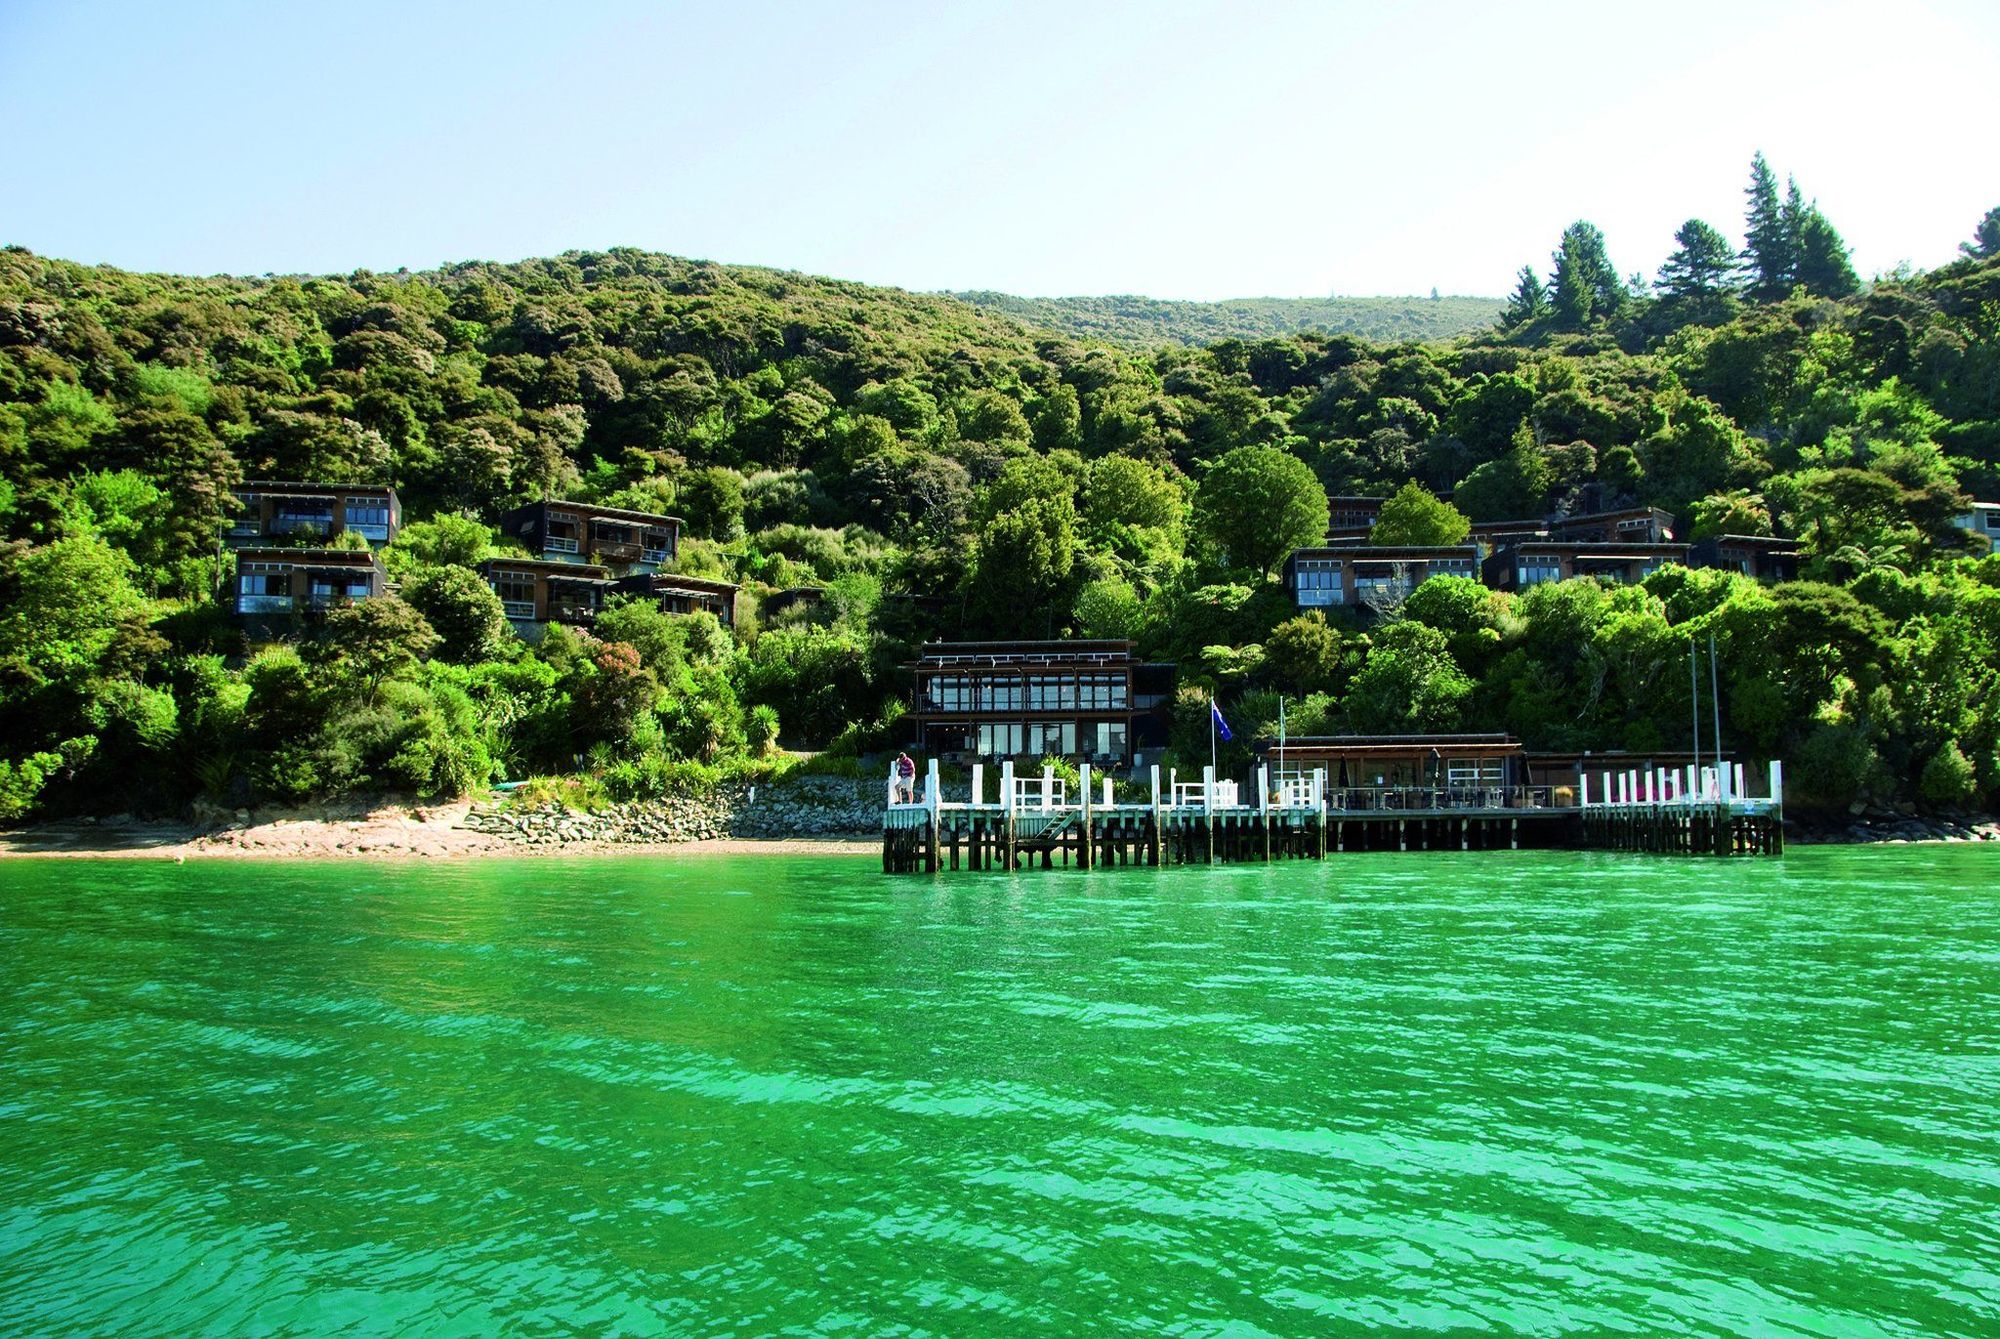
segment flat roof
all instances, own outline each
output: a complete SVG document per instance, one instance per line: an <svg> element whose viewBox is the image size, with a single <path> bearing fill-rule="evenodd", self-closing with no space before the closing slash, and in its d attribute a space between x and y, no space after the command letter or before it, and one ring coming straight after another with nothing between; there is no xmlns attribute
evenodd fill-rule
<svg viewBox="0 0 2000 1339"><path fill-rule="evenodd" d="M515 512L536 508L563 508L598 516L629 520L638 523L668 523L677 527L686 525L684 520L670 515L644 512L601 505L587 502L548 499L511 509Z"/></svg>
<svg viewBox="0 0 2000 1339"><path fill-rule="evenodd" d="M321 484L296 481L245 481L231 490L235 495L280 496L284 495L305 496L317 496L353 492L394 494L395 490L392 485L367 483L335 483Z"/></svg>
<svg viewBox="0 0 2000 1339"><path fill-rule="evenodd" d="M678 590L709 594L736 594L740 588L738 584L720 580L674 574L650 574L634 580L634 585L643 580L655 594Z"/></svg>
<svg viewBox="0 0 2000 1339"><path fill-rule="evenodd" d="M284 561L296 566L379 566L379 556L369 550L287 547L246 547L232 550L238 561Z"/></svg>
<svg viewBox="0 0 2000 1339"><path fill-rule="evenodd" d="M608 579L608 569L598 565L569 563L553 560L502 556L482 560L478 570L485 574L496 568L522 569L555 577L567 577L580 580Z"/></svg>

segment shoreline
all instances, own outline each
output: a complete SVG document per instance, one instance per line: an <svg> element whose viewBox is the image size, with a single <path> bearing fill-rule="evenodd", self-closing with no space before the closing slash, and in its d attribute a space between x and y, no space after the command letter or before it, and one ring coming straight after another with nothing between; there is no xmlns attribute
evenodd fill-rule
<svg viewBox="0 0 2000 1339"><path fill-rule="evenodd" d="M0 859L146 860L247 859L368 859L393 861L540 858L571 856L880 855L880 839L866 834L770 837L711 837L679 842L644 842L577 840L548 843L515 842L464 826L471 802L407 807L392 805L346 810L288 811L232 823L203 825L194 822L72 819L0 831Z"/></svg>
<svg viewBox="0 0 2000 1339"><path fill-rule="evenodd" d="M209 822L82 818L0 830L0 859L166 860L172 862L207 859L363 859L398 861L642 856L680 858L708 856L793 855L877 856L881 853L880 836L869 833L769 836L710 836L678 841L630 841L566 837L519 841L467 823L476 805L463 800L440 805L353 805L239 814L233 821ZM1900 817L1866 823L1796 825L1787 838L1795 846L1975 844L2000 840L2000 825L1991 819L1921 821Z"/></svg>

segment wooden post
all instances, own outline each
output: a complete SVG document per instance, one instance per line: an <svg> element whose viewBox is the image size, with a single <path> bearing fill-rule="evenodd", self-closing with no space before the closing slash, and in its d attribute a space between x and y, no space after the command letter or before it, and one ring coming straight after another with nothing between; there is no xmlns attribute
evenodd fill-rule
<svg viewBox="0 0 2000 1339"><path fill-rule="evenodd" d="M1271 861L1270 819L1269 800L1270 796L1268 764L1260 764L1257 770L1258 800L1257 804L1259 823L1262 833L1262 858L1267 863Z"/></svg>
<svg viewBox="0 0 2000 1339"><path fill-rule="evenodd" d="M1094 839L1092 795L1090 766L1087 762L1079 763L1080 815L1081 827L1078 860L1079 868L1088 869L1092 867L1094 854L1093 843Z"/></svg>
<svg viewBox="0 0 2000 1339"><path fill-rule="evenodd" d="M1214 817L1213 810L1214 806L1215 770L1213 765L1205 765L1203 771L1203 806L1207 844L1207 863L1213 864L1215 856Z"/></svg>
<svg viewBox="0 0 2000 1339"><path fill-rule="evenodd" d="M983 763L974 763L971 770L971 804L976 808L983 805Z"/></svg>
<svg viewBox="0 0 2000 1339"><path fill-rule="evenodd" d="M1016 868L1015 785L1013 763L1010 759L1002 762L1001 786L1002 823L1001 838L1002 869L1009 872Z"/></svg>
<svg viewBox="0 0 2000 1339"><path fill-rule="evenodd" d="M1327 819L1327 806L1325 786L1326 775L1324 767L1314 769L1313 778L1313 787L1315 807L1317 815L1318 848L1317 853L1319 858L1324 859L1327 853L1326 837Z"/></svg>
<svg viewBox="0 0 2000 1339"><path fill-rule="evenodd" d="M941 816L939 762L935 757L928 761L926 780L925 803L928 811L927 820L929 847L927 862L928 872L937 873L941 867L940 856Z"/></svg>
<svg viewBox="0 0 2000 1339"><path fill-rule="evenodd" d="M1163 811L1161 799L1160 770L1156 763L1150 766L1150 781L1152 812L1152 829L1149 854L1150 864L1156 867L1163 863Z"/></svg>

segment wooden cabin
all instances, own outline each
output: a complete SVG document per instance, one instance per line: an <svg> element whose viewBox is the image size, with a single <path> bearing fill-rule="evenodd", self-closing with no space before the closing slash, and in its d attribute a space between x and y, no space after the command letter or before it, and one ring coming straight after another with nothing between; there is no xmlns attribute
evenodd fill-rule
<svg viewBox="0 0 2000 1339"><path fill-rule="evenodd" d="M499 529L544 561L607 567L623 572L654 572L672 563L678 553L678 538L683 522L673 517L577 502L542 501L516 508L502 515Z"/></svg>
<svg viewBox="0 0 2000 1339"><path fill-rule="evenodd" d="M1529 785L1523 744L1507 734L1477 733L1473 734L1300 736L1284 740L1258 739L1254 750L1272 766L1274 780L1294 779L1323 768L1330 791L1435 789L1457 791L1498 790Z"/></svg>
<svg viewBox="0 0 2000 1339"><path fill-rule="evenodd" d="M1689 566L1737 571L1761 581L1789 581L1797 579L1802 555L1798 541L1764 536L1723 535L1695 542L1690 549Z"/></svg>
<svg viewBox="0 0 2000 1339"><path fill-rule="evenodd" d="M1588 575L1609 583L1634 584L1662 566L1670 564L1688 565L1690 545L1669 543L1584 543L1549 540L1520 542L1503 547L1486 560L1481 569L1485 584L1498 591L1519 591L1538 584Z"/></svg>
<svg viewBox="0 0 2000 1339"><path fill-rule="evenodd" d="M507 618L516 631L529 640L535 640L551 621L586 627L595 621L606 593L617 585L603 566L527 558L494 558L481 563L478 570L500 598Z"/></svg>
<svg viewBox="0 0 2000 1339"><path fill-rule="evenodd" d="M1657 508L1639 507L1554 518L1548 524L1547 532L1549 540L1601 544L1663 544L1675 542L1676 519L1672 514Z"/></svg>
<svg viewBox="0 0 2000 1339"><path fill-rule="evenodd" d="M347 533L358 534L375 546L393 541L401 526L401 504L394 489L384 485L326 484L274 481L247 482L233 491L239 511L223 533L231 548L267 547L286 542L318 544Z"/></svg>
<svg viewBox="0 0 2000 1339"><path fill-rule="evenodd" d="M1432 576L1453 575L1475 578L1479 575L1479 551L1472 545L1435 547L1355 545L1297 549L1287 558L1283 571L1283 584L1298 609L1348 607L1371 608L1398 603Z"/></svg>
<svg viewBox="0 0 2000 1339"><path fill-rule="evenodd" d="M674 574L639 574L619 580L617 588L655 601L663 612L672 614L711 613L726 627L734 627L738 585L724 581Z"/></svg>
<svg viewBox="0 0 2000 1339"><path fill-rule="evenodd" d="M386 587L386 571L379 555L367 550L279 547L246 547L235 550L233 612L241 619L272 621L282 620L381 595Z"/></svg>
<svg viewBox="0 0 2000 1339"><path fill-rule="evenodd" d="M919 751L965 762L1064 757L1117 768L1132 765L1143 750L1164 743L1163 711L1173 692L1174 666L1142 663L1129 640L1057 640L1038 642L931 642L922 646L920 658L909 666L914 678L912 717Z"/></svg>

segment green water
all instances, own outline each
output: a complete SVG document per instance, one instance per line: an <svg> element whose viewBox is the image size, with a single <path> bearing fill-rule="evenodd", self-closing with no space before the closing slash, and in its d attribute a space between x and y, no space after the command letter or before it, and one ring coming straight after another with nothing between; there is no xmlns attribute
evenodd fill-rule
<svg viewBox="0 0 2000 1339"><path fill-rule="evenodd" d="M2000 852L1879 847L1732 864L1564 854L1351 856L1316 866L885 878L865 859L526 861L446 865L0 863L0 1334L935 1334L1487 1332L1995 1336L2000 1317Z"/></svg>

